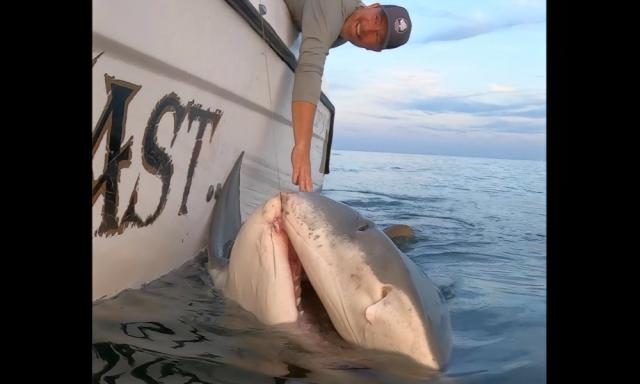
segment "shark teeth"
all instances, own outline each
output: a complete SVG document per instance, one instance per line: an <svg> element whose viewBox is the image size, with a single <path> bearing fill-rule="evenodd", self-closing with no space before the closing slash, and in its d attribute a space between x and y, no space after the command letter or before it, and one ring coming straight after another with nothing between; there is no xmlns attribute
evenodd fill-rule
<svg viewBox="0 0 640 384"><path fill-rule="evenodd" d="M288 254L292 277L292 281L296 303L297 310L301 310L301 292L302 294L301 282L303 277L304 271L296 253L289 239L289 245L288 243L289 250Z"/></svg>
<svg viewBox="0 0 640 384"><path fill-rule="evenodd" d="M295 302L296 302L296 308L301 316L304 312L301 304L302 300L301 296L302 294L302 290L301 283L303 279L306 279L306 275L296 252L287 234L288 248L288 259L291 271ZM273 223L274 228L278 231L281 229L286 235L286 231L284 227L283 216L278 216Z"/></svg>
<svg viewBox="0 0 640 384"><path fill-rule="evenodd" d="M294 293L296 302L296 306L298 310L301 310L301 292L302 292L300 280L299 274L293 282L294 286Z"/></svg>
<svg viewBox="0 0 640 384"><path fill-rule="evenodd" d="M282 220L281 216L277 216L273 221L272 224L274 229L276 233L280 233L282 226Z"/></svg>

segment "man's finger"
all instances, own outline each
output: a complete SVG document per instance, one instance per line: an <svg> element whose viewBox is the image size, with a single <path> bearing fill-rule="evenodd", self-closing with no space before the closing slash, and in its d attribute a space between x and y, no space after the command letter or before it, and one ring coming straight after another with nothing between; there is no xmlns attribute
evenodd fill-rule
<svg viewBox="0 0 640 384"><path fill-rule="evenodd" d="M304 186L305 192L312 192L312 183L310 175L306 174L304 178Z"/></svg>

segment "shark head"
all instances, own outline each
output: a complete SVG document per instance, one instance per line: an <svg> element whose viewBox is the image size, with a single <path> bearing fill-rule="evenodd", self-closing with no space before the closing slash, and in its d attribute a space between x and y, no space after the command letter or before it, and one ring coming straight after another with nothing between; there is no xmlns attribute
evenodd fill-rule
<svg viewBox="0 0 640 384"><path fill-rule="evenodd" d="M437 286L373 223L348 206L316 193L279 193L257 208L240 227L235 211L239 205L239 184L231 181L239 178L240 158L231 173L214 208L210 249L209 267L215 286L262 322L268 324L294 323L300 321L307 305L319 302L338 334L346 341L361 347L406 355L422 365L437 370L444 368L451 354L451 329L447 306ZM222 244L233 244L228 256Z"/></svg>

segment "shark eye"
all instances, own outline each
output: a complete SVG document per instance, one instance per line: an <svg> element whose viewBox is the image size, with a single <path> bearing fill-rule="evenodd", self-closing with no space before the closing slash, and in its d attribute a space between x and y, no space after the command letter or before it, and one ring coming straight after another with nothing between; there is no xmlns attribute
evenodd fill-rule
<svg viewBox="0 0 640 384"><path fill-rule="evenodd" d="M362 225L358 228L358 231L364 231L369 228L369 223L366 223Z"/></svg>

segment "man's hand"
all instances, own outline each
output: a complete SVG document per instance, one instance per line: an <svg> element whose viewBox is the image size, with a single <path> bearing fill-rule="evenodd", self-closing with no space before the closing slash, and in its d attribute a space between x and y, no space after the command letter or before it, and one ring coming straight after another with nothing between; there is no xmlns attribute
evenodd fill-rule
<svg viewBox="0 0 640 384"><path fill-rule="evenodd" d="M292 180L293 184L298 185L301 192L313 192L313 187L311 175L310 154L310 150L308 147L300 146L294 146L291 154L292 168L293 169L292 176Z"/></svg>

